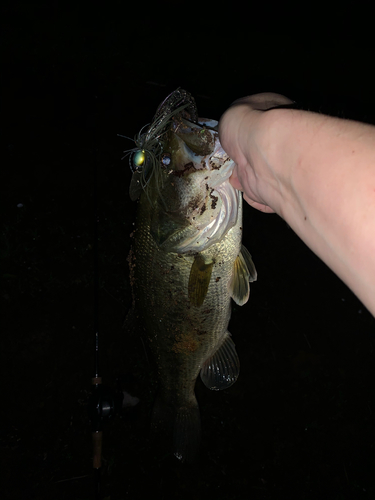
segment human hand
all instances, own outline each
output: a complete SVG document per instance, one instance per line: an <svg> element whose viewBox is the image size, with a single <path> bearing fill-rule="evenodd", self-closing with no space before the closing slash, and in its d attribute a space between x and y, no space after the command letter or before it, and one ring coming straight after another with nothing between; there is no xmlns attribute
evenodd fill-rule
<svg viewBox="0 0 375 500"><path fill-rule="evenodd" d="M268 128L266 111L276 108L289 106L295 102L284 96L274 93L261 93L236 100L223 115L219 122L219 134L221 145L229 156L234 160L236 164L230 181L234 187L244 192L244 199L252 206L261 211L270 213L276 211L269 204L272 199L272 191L277 188L279 182L269 161L268 152L272 146L269 135L265 133Z"/></svg>

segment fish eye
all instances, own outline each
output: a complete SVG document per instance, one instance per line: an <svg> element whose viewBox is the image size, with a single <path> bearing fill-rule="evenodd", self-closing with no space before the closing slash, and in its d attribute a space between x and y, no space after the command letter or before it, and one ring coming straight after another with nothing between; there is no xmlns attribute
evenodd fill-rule
<svg viewBox="0 0 375 500"><path fill-rule="evenodd" d="M144 166L146 158L145 150L139 150L132 155L130 164L133 171L133 172L137 170L138 170Z"/></svg>
<svg viewBox="0 0 375 500"><path fill-rule="evenodd" d="M164 153L161 159L161 161L162 165L166 167L170 165L171 161L171 157L170 154L166 153Z"/></svg>

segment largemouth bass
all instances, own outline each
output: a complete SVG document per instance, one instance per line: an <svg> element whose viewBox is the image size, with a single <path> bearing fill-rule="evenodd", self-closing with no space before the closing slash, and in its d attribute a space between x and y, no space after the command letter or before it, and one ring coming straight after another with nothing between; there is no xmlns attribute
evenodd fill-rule
<svg viewBox="0 0 375 500"><path fill-rule="evenodd" d="M130 162L133 173L130 189L130 198L139 200L134 241L130 257L131 278L135 308L146 335L157 366L159 381L159 391L153 414L153 426L162 429L169 428L173 438L173 453L181 461L191 461L197 452L200 438L200 416L194 389L199 373L205 386L213 390L226 389L237 380L239 373L239 360L230 334L227 329L231 314L231 299L241 306L248 301L250 289L249 282L256 280L256 271L249 252L241 245L242 227L242 194L233 188L229 181L234 165L220 145L216 120L198 119L195 102L191 95L182 89L176 89L159 107L151 124L144 127L135 138L136 147L130 151Z"/></svg>

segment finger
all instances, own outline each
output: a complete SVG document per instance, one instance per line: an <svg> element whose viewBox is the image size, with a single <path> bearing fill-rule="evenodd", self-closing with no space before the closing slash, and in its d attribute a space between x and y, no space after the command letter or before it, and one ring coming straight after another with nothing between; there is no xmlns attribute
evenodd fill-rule
<svg viewBox="0 0 375 500"><path fill-rule="evenodd" d="M235 189L242 191L243 189L241 184L239 180L235 169L229 179L230 182Z"/></svg>
<svg viewBox="0 0 375 500"><path fill-rule="evenodd" d="M244 97L237 100L233 102L231 106L246 104L250 106L255 110L259 110L264 111L277 107L282 106L287 106L295 104L296 102L283 95L275 93L269 92L264 93L260 93Z"/></svg>
<svg viewBox="0 0 375 500"><path fill-rule="evenodd" d="M246 202L251 206L256 209L264 213L275 213L275 212L272 208L267 205L254 201L244 194L243 193L243 197Z"/></svg>

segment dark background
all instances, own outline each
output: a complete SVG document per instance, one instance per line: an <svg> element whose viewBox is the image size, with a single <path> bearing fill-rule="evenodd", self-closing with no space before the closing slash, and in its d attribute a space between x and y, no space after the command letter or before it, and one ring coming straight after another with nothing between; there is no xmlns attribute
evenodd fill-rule
<svg viewBox="0 0 375 500"><path fill-rule="evenodd" d="M340 32L325 31L322 18L290 17L287 12L254 13L228 6L224 12L210 4L159 3L150 10L147 4L79 2L72 8L57 0L48 2L18 2L3 8L5 50L2 65L3 152L1 188L2 235L1 336L2 397L1 412L1 497L13 499L91 499L92 495L91 438L86 408L93 371L94 321L94 184L98 185L99 281L99 318L101 369L104 381L112 387L119 375L123 388L140 399L139 405L105 427L102 482L104 499L144 499L151 494L162 499L338 499L375 498L374 365L374 319L352 293L295 235L282 219L245 207L244 241L255 261L259 276L247 305L234 308L230 327L241 361L241 375L235 386L221 393L210 392L197 382L203 429L201 452L196 464L185 467L149 444L150 415L157 384L140 337L120 329L131 302L127 258L136 207L128 198L130 173L127 161L121 162L122 152L133 144L116 136L122 134L132 137L150 120L160 102L179 85L194 94L201 117L218 118L235 98L261 91L280 92L296 100L301 108L375 123L373 44L364 24L369 13L362 11L358 24L351 13L338 12L333 24Z"/></svg>

